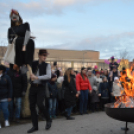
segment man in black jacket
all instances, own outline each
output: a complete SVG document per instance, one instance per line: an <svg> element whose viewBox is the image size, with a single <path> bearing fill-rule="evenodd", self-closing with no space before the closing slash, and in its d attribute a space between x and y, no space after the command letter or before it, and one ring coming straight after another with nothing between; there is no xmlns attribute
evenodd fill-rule
<svg viewBox="0 0 134 134"><path fill-rule="evenodd" d="M46 58L48 54L47 50L39 50L39 59L38 61L34 61L32 65L32 70L34 74L32 75L31 76L32 83L31 85L29 97L30 101L30 106L32 121L33 127L27 132L30 133L31 133L38 130L38 120L36 108L36 103L39 109L43 114L46 119L46 125L45 129L48 130L51 126L52 121L49 114L48 109L44 104L45 97L46 83L51 77L51 68L50 64L45 63Z"/></svg>

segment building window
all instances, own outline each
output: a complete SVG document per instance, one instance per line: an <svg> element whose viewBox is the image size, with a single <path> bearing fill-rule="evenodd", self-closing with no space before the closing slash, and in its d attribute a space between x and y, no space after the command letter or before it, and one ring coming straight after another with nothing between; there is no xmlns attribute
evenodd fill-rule
<svg viewBox="0 0 134 134"><path fill-rule="evenodd" d="M74 65L74 70L79 71L80 73L81 67L85 66L84 67L88 68L89 67L93 68L96 64L97 63L85 63L87 62L83 63L79 63L75 62Z"/></svg>

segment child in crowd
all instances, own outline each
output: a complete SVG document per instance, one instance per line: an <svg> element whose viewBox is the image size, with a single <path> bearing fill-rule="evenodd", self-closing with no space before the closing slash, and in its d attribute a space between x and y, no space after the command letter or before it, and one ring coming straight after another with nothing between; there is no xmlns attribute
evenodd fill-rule
<svg viewBox="0 0 134 134"><path fill-rule="evenodd" d="M109 86L107 80L107 78L105 77L103 77L103 81L104 82L100 83L99 90L99 96L101 96L101 104L102 110L104 110L104 106L107 102L108 104L109 96L109 91L110 93Z"/></svg>
<svg viewBox="0 0 134 134"><path fill-rule="evenodd" d="M49 107L50 117L53 118L51 117L56 118L56 110L57 96L58 91L57 90L57 86L56 82L57 78L56 74L52 74L52 76L50 82L48 82L48 87L50 95L49 103Z"/></svg>
<svg viewBox="0 0 134 134"><path fill-rule="evenodd" d="M112 95L111 99L112 97L112 102L115 102L115 98L116 99L120 98L118 97L122 95L121 94L122 87L119 81L119 78L117 77L115 77L114 80L111 94Z"/></svg>

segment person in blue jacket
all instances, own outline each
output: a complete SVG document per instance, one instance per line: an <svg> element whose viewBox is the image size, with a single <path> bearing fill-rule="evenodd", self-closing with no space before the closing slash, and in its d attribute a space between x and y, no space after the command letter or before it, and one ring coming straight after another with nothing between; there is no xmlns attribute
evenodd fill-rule
<svg viewBox="0 0 134 134"><path fill-rule="evenodd" d="M11 80L9 76L5 74L6 70L6 67L2 65L0 65L0 111L1 109L4 115L5 123L5 127L6 127L10 126L9 121L9 115L8 106L8 102L10 102L12 97L12 84ZM0 127L1 129L1 124Z"/></svg>

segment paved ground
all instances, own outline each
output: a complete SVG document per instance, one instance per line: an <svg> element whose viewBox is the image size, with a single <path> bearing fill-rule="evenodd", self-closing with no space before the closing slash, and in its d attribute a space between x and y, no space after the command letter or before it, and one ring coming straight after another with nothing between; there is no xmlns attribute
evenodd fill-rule
<svg viewBox="0 0 134 134"><path fill-rule="evenodd" d="M34 133L35 134L45 134L43 133L52 134L125 134L125 132L120 129L120 128L125 126L125 123L123 122L117 121L108 117L105 113L106 112L96 112L98 113L93 113L86 115L82 115L84 116L78 115L74 117L77 118L73 121L69 121L64 118L57 119L53 120L52 128L48 131L45 130L45 125L44 121L40 121L39 124L39 131ZM31 124L29 123L25 124L19 125L0 129L0 134L26 134L28 129L31 128ZM128 123L128 127L131 129L126 133L128 134L134 134L134 124L132 123Z"/></svg>

